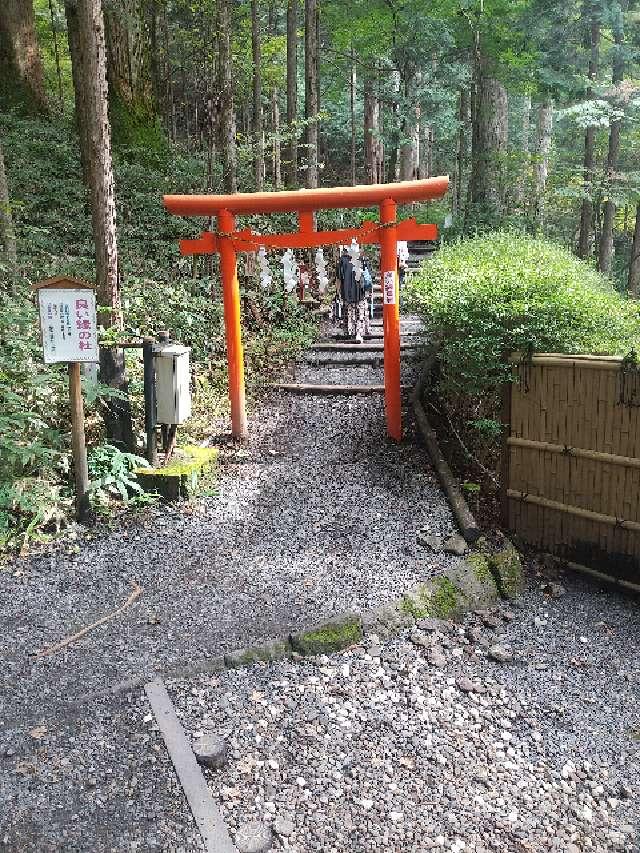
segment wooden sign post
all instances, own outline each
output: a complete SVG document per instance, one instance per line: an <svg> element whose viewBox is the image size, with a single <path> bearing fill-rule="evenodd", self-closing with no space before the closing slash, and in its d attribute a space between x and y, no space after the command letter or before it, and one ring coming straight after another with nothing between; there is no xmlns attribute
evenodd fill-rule
<svg viewBox="0 0 640 853"><path fill-rule="evenodd" d="M35 283L32 288L38 293L39 314L45 364L66 362L68 366L72 447L76 492L76 509L79 520L85 519L89 509L89 486L80 367L81 363L99 362L99 357L95 295L93 286L87 282L67 277L58 277Z"/></svg>

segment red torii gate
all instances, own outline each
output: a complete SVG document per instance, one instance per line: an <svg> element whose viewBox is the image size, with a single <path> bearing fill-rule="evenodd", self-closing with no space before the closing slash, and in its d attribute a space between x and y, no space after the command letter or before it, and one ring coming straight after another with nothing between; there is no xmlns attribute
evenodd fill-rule
<svg viewBox="0 0 640 853"><path fill-rule="evenodd" d="M236 263L236 252L257 251L260 246L272 248L310 248L323 245L347 243L354 237L361 243L380 243L382 268L385 408L388 435L399 441L402 436L401 409L399 297L397 275L397 240L435 240L438 228L431 224L419 224L413 219L396 222L397 204L441 198L448 189L449 179L444 176L421 180L386 184L223 195L165 195L164 204L169 213L185 216L217 216L217 233L205 230L200 238L180 240L181 254L219 253L222 282L233 436L247 437L245 402L244 365L240 317L240 302ZM367 223L358 227L323 232L315 231L313 213L322 209L367 207L379 204L380 224ZM235 215L297 211L299 226L298 232L274 235L255 235L250 229L236 230Z"/></svg>

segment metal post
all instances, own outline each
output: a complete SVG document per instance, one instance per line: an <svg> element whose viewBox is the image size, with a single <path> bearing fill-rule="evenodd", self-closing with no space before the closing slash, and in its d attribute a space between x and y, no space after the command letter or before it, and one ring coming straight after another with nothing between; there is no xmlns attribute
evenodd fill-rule
<svg viewBox="0 0 640 853"><path fill-rule="evenodd" d="M145 410L146 454L149 464L153 467L157 467L156 417L156 394L154 360L153 350L154 338L146 337L143 341L144 392Z"/></svg>
<svg viewBox="0 0 640 853"><path fill-rule="evenodd" d="M85 438L85 428L81 380L80 363L71 361L68 365L71 423L72 449L76 491L76 508L78 520L83 521L89 515L89 485L87 456Z"/></svg>
<svg viewBox="0 0 640 853"><path fill-rule="evenodd" d="M397 250L396 203L391 199L385 199L380 205L380 221L383 226L380 237L381 255L381 271L383 298L384 368L385 390L385 406L388 436L398 441L402 439L400 364L400 338L399 293L397 274Z"/></svg>
<svg viewBox="0 0 640 853"><path fill-rule="evenodd" d="M235 437L244 438L248 435L245 402L244 365L241 326L240 299L236 260L236 252L231 240L221 235L219 239L220 265L223 290L224 315L227 350L229 393L231 408L232 432ZM233 232L235 228L235 218L228 210L221 210L217 216L218 231L223 235Z"/></svg>

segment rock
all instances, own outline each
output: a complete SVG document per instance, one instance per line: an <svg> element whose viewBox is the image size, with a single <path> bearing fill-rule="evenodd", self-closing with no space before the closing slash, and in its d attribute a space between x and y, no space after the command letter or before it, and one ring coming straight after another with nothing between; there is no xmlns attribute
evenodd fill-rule
<svg viewBox="0 0 640 853"><path fill-rule="evenodd" d="M416 645L422 647L429 647L431 644L431 638L426 634L421 631L414 628L411 632L410 637L411 641Z"/></svg>
<svg viewBox="0 0 640 853"><path fill-rule="evenodd" d="M420 631L432 633L443 629L443 624L441 620L430 617L425 617L417 620L416 622L416 626Z"/></svg>
<svg viewBox="0 0 640 853"><path fill-rule="evenodd" d="M461 676L456 679L456 686L462 691L466 693L473 692L477 690L477 686L466 676Z"/></svg>
<svg viewBox="0 0 640 853"><path fill-rule="evenodd" d="M490 614L483 614L482 619L483 623L485 626L494 630L498 628L500 624L499 619L494 616Z"/></svg>
<svg viewBox="0 0 640 853"><path fill-rule="evenodd" d="M441 647L435 646L430 648L427 654L427 659L430 664L439 668L445 667L446 663L446 658Z"/></svg>
<svg viewBox="0 0 640 853"><path fill-rule="evenodd" d="M417 543L422 546L430 549L435 552L441 552L444 547L444 542L443 538L425 533L424 531L418 531L416 538Z"/></svg>
<svg viewBox="0 0 640 853"><path fill-rule="evenodd" d="M463 556L467 550L467 544L463 537L459 535L454 535L445 540L443 548L445 552L459 556Z"/></svg>
<svg viewBox="0 0 640 853"><path fill-rule="evenodd" d="M295 827L292 819L288 816L282 815L278 815L275 820L273 828L276 834L284 837L288 837L292 835Z"/></svg>
<svg viewBox="0 0 640 853"><path fill-rule="evenodd" d="M251 821L240 826L235 837L235 844L239 853L265 853L272 849L273 841L272 831L264 823L257 821Z"/></svg>
<svg viewBox="0 0 640 853"><path fill-rule="evenodd" d="M513 655L503 646L499 644L495 644L489 648L487 653L489 658L500 663L507 663L513 661Z"/></svg>
<svg viewBox="0 0 640 853"><path fill-rule="evenodd" d="M220 769L226 763L227 751L226 743L224 739L216 734L207 733L202 736L196 744L194 748L194 753L199 764L206 767L214 769Z"/></svg>

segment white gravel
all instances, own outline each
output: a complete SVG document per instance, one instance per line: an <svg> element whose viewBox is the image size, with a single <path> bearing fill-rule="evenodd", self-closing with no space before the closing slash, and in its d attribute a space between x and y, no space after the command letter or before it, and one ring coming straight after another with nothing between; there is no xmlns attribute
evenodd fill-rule
<svg viewBox="0 0 640 853"><path fill-rule="evenodd" d="M231 757L227 769L206 774L232 830L249 820L293 820L293 833L273 838L276 849L330 853L377 851L503 851L527 853L637 850L639 759L638 619L634 604L577 581L564 581L569 590L563 598L550 602L536 587L528 591L519 610L498 619L498 630L488 629L477 616L466 621L477 642L471 642L459 626L432 635L406 633L383 644L369 636L363 646L332 657L295 664L284 662L169 686L188 731L213 730L227 737ZM486 647L499 639L515 653L514 664L500 664L487 659ZM441 669L426 662L432 643L442 649L447 663Z"/></svg>

